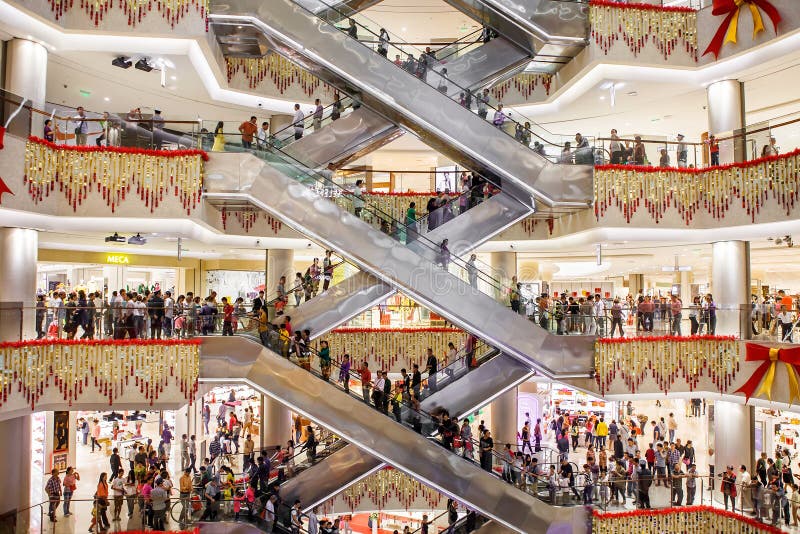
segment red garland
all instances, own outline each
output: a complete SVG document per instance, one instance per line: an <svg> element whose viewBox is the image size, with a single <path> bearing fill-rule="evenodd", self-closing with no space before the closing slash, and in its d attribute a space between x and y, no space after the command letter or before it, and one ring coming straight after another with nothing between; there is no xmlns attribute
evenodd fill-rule
<svg viewBox="0 0 800 534"><path fill-rule="evenodd" d="M739 338L732 336L702 335L696 336L674 336L668 335L666 336L653 336L633 338L598 338L596 343L609 345L614 344L628 344L645 341L648 342L682 342L705 341L734 341Z"/></svg>
<svg viewBox="0 0 800 534"><path fill-rule="evenodd" d="M19 348L39 346L141 346L156 345L163 346L186 345L200 345L203 340L197 339L154 340L150 339L101 340L59 339L50 340L46 339L5 342L0 343L0 349L9 348Z"/></svg>
<svg viewBox="0 0 800 534"><path fill-rule="evenodd" d="M771 534L784 534L783 530L761 522L743 515L709 506L689 506L685 507L679 507L660 509L635 510L623 512L602 512L596 509L591 510L593 517L599 520L615 520L633 517L647 517L666 516L676 514L708 513L742 522L755 529Z"/></svg>
<svg viewBox="0 0 800 534"><path fill-rule="evenodd" d="M96 152L105 153L111 153L130 154L161 157L172 157L199 156L205 161L209 161L209 155L205 151L197 149L177 150L155 150L124 147L98 146L87 146L59 145L31 135L28 139L29 142L39 144L55 150L79 152L84 153L92 153Z"/></svg>
<svg viewBox="0 0 800 534"><path fill-rule="evenodd" d="M388 328L384 329L376 328L339 328L332 330L332 333L339 334L370 333L455 333L463 333L464 331L458 328L440 327L426 327L421 328Z"/></svg>
<svg viewBox="0 0 800 534"><path fill-rule="evenodd" d="M644 11L680 12L691 13L697 12L698 11L690 7L672 6L665 6L650 4L631 4L621 3L611 0L590 0L590 6L605 7L609 7L619 9L628 9Z"/></svg>
<svg viewBox="0 0 800 534"><path fill-rule="evenodd" d="M166 531L162 534L199 534L200 532L199 526L191 530L171 531ZM130 530L120 531L119 530L118 534L152 534L152 531Z"/></svg>
<svg viewBox="0 0 800 534"><path fill-rule="evenodd" d="M606 171L610 170L633 171L641 173L676 172L687 174L700 174L713 171L721 170L742 169L791 158L800 155L800 148L794 151L774 156L768 156L744 162L732 163L723 165L692 169L688 168L663 167L628 165L601 165L595 166L595 171Z"/></svg>

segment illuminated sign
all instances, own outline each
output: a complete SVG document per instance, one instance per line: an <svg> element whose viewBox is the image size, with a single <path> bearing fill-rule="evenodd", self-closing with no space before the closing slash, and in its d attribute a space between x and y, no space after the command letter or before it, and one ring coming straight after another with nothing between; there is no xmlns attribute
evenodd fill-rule
<svg viewBox="0 0 800 534"><path fill-rule="evenodd" d="M109 254L106 259L106 263L113 264L129 264L130 262L129 257L125 255L117 254Z"/></svg>

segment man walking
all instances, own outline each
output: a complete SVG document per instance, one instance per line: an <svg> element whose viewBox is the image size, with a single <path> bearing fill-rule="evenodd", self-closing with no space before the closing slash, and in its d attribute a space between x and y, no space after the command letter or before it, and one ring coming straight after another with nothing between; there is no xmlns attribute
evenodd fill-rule
<svg viewBox="0 0 800 534"><path fill-rule="evenodd" d="M48 480L45 486L45 492L47 493L49 500L49 505L48 514L51 522L57 522L55 514L57 508L60 503L60 499L62 494L62 486L58 469L55 468L51 470L51 476Z"/></svg>
<svg viewBox="0 0 800 534"><path fill-rule="evenodd" d="M257 119L255 116L251 116L249 121L241 123L238 129L241 135L242 147L246 149L252 148L253 139L257 132Z"/></svg>

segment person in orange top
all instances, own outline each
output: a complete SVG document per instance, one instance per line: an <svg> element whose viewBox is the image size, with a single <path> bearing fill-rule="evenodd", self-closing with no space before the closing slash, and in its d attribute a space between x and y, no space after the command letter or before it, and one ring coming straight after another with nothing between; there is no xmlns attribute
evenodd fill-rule
<svg viewBox="0 0 800 534"><path fill-rule="evenodd" d="M106 511L108 507L108 502L109 490L107 480L107 473L101 472L95 495L96 499L95 503L96 511L95 521L99 526L99 530L108 530L110 527L110 523Z"/></svg>
<svg viewBox="0 0 800 534"><path fill-rule="evenodd" d="M251 116L250 120L242 123L238 129L241 134L242 146L247 149L251 148L253 142L254 136L258 130L257 124L257 120L255 116Z"/></svg>

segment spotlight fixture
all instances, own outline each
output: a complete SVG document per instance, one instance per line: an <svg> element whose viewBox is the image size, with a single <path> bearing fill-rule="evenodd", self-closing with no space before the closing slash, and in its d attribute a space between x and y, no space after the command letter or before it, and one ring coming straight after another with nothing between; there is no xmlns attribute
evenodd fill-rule
<svg viewBox="0 0 800 534"><path fill-rule="evenodd" d="M112 65L120 68L127 69L132 66L132 62L130 58L124 56L120 56L112 60Z"/></svg>
<svg viewBox="0 0 800 534"><path fill-rule="evenodd" d="M119 234L115 232L114 234L105 238L105 242L120 243L125 243L126 241L125 237L124 236L120 236Z"/></svg>
<svg viewBox="0 0 800 534"><path fill-rule="evenodd" d="M135 67L136 69L141 70L145 72L149 72L153 70L153 68L149 63L147 58L141 58L136 62Z"/></svg>
<svg viewBox="0 0 800 534"><path fill-rule="evenodd" d="M146 239L142 237L138 232L135 236L131 236L128 240L128 244L135 245L143 245L147 243Z"/></svg>

